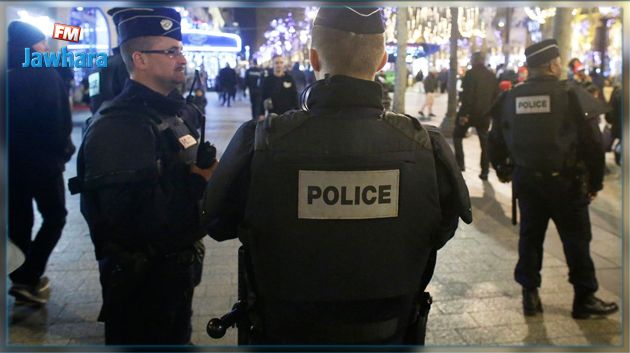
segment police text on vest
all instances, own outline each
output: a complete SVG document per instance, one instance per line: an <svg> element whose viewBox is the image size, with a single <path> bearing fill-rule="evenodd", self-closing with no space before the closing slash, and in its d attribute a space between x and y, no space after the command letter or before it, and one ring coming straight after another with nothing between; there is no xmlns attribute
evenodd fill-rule
<svg viewBox="0 0 630 353"><path fill-rule="evenodd" d="M361 219L398 217L399 176L399 170L361 171L312 171L300 170L298 188L298 218L303 219Z"/></svg>
<svg viewBox="0 0 630 353"><path fill-rule="evenodd" d="M550 95L538 96L516 97L516 114L528 114L547 113L551 113L550 98Z"/></svg>

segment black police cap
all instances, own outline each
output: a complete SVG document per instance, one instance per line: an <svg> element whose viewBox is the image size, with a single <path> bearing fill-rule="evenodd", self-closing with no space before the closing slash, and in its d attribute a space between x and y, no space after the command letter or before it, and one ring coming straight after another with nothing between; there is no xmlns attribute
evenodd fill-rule
<svg viewBox="0 0 630 353"><path fill-rule="evenodd" d="M119 8L115 8L110 10L114 22L117 23L117 29L119 34L118 41L119 45L129 40L137 37L152 36L166 36L180 41L182 40L181 27L181 15L175 10L171 8L129 8L123 9Z"/></svg>
<svg viewBox="0 0 630 353"><path fill-rule="evenodd" d="M558 44L555 39L548 39L542 41L538 43L533 44L525 49L526 62L529 67L536 67L546 63L557 57L561 56L560 55Z"/></svg>
<svg viewBox="0 0 630 353"><path fill-rule="evenodd" d="M331 28L338 30L360 34L379 34L384 33L385 29L383 11L379 8L353 8L347 7L324 7L320 8L314 21L314 26L321 26Z"/></svg>

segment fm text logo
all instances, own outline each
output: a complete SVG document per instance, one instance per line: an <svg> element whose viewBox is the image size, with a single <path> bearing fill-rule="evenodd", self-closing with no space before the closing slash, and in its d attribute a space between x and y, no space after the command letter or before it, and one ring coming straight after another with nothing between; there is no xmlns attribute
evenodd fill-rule
<svg viewBox="0 0 630 353"><path fill-rule="evenodd" d="M72 26L59 23L55 23L54 26L52 38L54 39L67 41L72 42L79 42L80 38L81 31L81 27L77 26Z"/></svg>

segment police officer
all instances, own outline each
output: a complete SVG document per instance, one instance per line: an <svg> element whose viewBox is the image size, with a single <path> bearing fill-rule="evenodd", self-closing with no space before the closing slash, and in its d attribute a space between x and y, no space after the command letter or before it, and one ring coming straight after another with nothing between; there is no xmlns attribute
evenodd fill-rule
<svg viewBox="0 0 630 353"><path fill-rule="evenodd" d="M540 271L542 267L543 243L549 219L553 220L559 232L569 269L569 281L574 287L574 296L572 316L579 319L587 318L592 315L607 315L619 310L615 303L607 303L594 296L598 286L589 247L592 236L588 210L588 205L603 187L604 160L598 123L598 116L605 111L593 97L580 87L566 81L560 81L561 65L558 46L556 40L550 39L532 45L525 50L529 76L527 80L500 96L493 109L493 120L490 142L490 159L501 181L509 181L512 177L522 218L520 228L519 259L515 269L515 279L522 287L524 315L531 316L543 311L538 292L541 282Z"/></svg>
<svg viewBox="0 0 630 353"><path fill-rule="evenodd" d="M470 127L475 127L479 139L481 151L480 163L481 171L479 178L483 180L488 180L489 164L486 148L490 123L489 110L498 94L499 88L498 82L494 75L485 65L485 54L481 52L475 52L471 58L472 68L467 71L462 81L461 106L457 115L457 122L454 128L453 135L453 139L455 150L455 157L462 172L465 168L464 155L462 141Z"/></svg>
<svg viewBox="0 0 630 353"><path fill-rule="evenodd" d="M120 52L121 36L118 30L118 25L127 12L142 13L149 16L154 9L148 8L141 8L137 7L133 8L116 7L106 11L112 18L118 34L119 46L112 49L113 55L108 57L108 66L99 70L89 75L89 81L90 109L92 113L96 113L102 104L106 101L114 99L117 95L121 93L129 76L128 72ZM204 114L204 109L199 109L189 102L177 113L190 125L196 129L202 128L202 119L201 115Z"/></svg>
<svg viewBox="0 0 630 353"><path fill-rule="evenodd" d="M188 344L190 340L193 289L200 276L195 270L203 255L196 245L205 233L200 225L198 203L214 167L202 169L195 164L198 144L196 132L177 115L185 101L175 88L185 80L184 69L186 61L182 53L180 15L170 7L127 11L122 14L118 26L121 38L120 52L130 76L121 94L101 107L86 131L77 166L78 178L73 184L74 191L81 191L81 210L88 224L98 260L103 294L103 305L99 319L105 322L105 344Z"/></svg>
<svg viewBox="0 0 630 353"><path fill-rule="evenodd" d="M211 237L219 241L238 237L245 246L251 268L247 275L256 298L250 316L254 324L253 343L423 343L422 332L418 332L420 298L433 273L437 252L454 234L460 216L468 223L472 221L468 192L448 144L437 131L425 128L413 117L385 111L382 105L382 88L374 79L376 72L386 64L382 10L374 8L345 8L321 8L314 22L310 60L319 79L310 88L304 110L273 114L261 121L249 121L240 127L226 149L221 164L209 182L203 206L203 216Z"/></svg>
<svg viewBox="0 0 630 353"><path fill-rule="evenodd" d="M245 83L249 91L251 107L252 111L252 119L256 119L262 114L261 110L261 84L264 72L263 68L259 66L256 59L251 60L251 66L246 70L245 77Z"/></svg>

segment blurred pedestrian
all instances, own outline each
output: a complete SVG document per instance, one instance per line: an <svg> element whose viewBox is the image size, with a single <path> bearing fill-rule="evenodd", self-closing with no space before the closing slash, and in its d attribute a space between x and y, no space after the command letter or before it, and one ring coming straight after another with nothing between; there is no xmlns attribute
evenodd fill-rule
<svg viewBox="0 0 630 353"><path fill-rule="evenodd" d="M461 171L465 170L464 154L462 140L465 136L467 131L470 127L475 127L479 139L481 150L480 164L481 170L479 178L483 180L488 180L489 164L486 147L490 122L490 109L499 92L498 83L494 75L485 65L485 53L477 52L473 54L471 59L472 67L466 74L463 79L462 84L463 90L461 96L461 105L457 115L457 119L453 133L453 139L456 159ZM511 80L503 80L511 82Z"/></svg>
<svg viewBox="0 0 630 353"><path fill-rule="evenodd" d="M8 293L16 298L16 304L36 305L41 306L47 304L50 285L48 278L43 276L49 257L61 236L66 221L65 194L63 172L75 149L70 138L72 121L67 86L54 68L21 67L26 48L42 53L49 51L44 34L34 26L25 22L16 21L9 23L8 34L9 71L8 76L8 116L9 172L8 188L9 198L8 227L9 237L26 256L25 263L9 275L12 283ZM36 235L32 239L32 229L34 221L33 200L41 214L43 221Z"/></svg>
<svg viewBox="0 0 630 353"><path fill-rule="evenodd" d="M448 82L449 70L445 68L442 68L438 75L438 80L440 89L440 93L445 93L447 89Z"/></svg>
<svg viewBox="0 0 630 353"><path fill-rule="evenodd" d="M221 90L221 105L223 106L227 104L227 108L231 106L231 100L235 95L237 82L237 78L236 71L231 67L229 63L226 63L225 67L220 70L219 73L218 78Z"/></svg>
<svg viewBox="0 0 630 353"><path fill-rule="evenodd" d="M283 57L279 55L275 55L272 60L273 64L272 73L263 79L261 90L261 97L262 103L261 112L268 110L269 113L281 114L287 111L298 108L298 96L295 82L291 76L285 70L284 64L285 62ZM265 100L268 100L267 105L267 109L264 108Z"/></svg>
<svg viewBox="0 0 630 353"><path fill-rule="evenodd" d="M434 69L430 69L429 74L425 77L423 82L425 94L425 99L422 107L419 112L420 120L429 120L434 117L433 110L434 98L435 94L438 89L439 82L437 76L437 74ZM424 113L425 109L428 111L428 117Z"/></svg>
<svg viewBox="0 0 630 353"><path fill-rule="evenodd" d="M249 93L251 108L252 119L257 119L262 113L261 109L262 105L261 96L261 86L264 73L264 69L258 65L257 59L252 59L250 62L250 67L246 70L245 77L245 83Z"/></svg>

